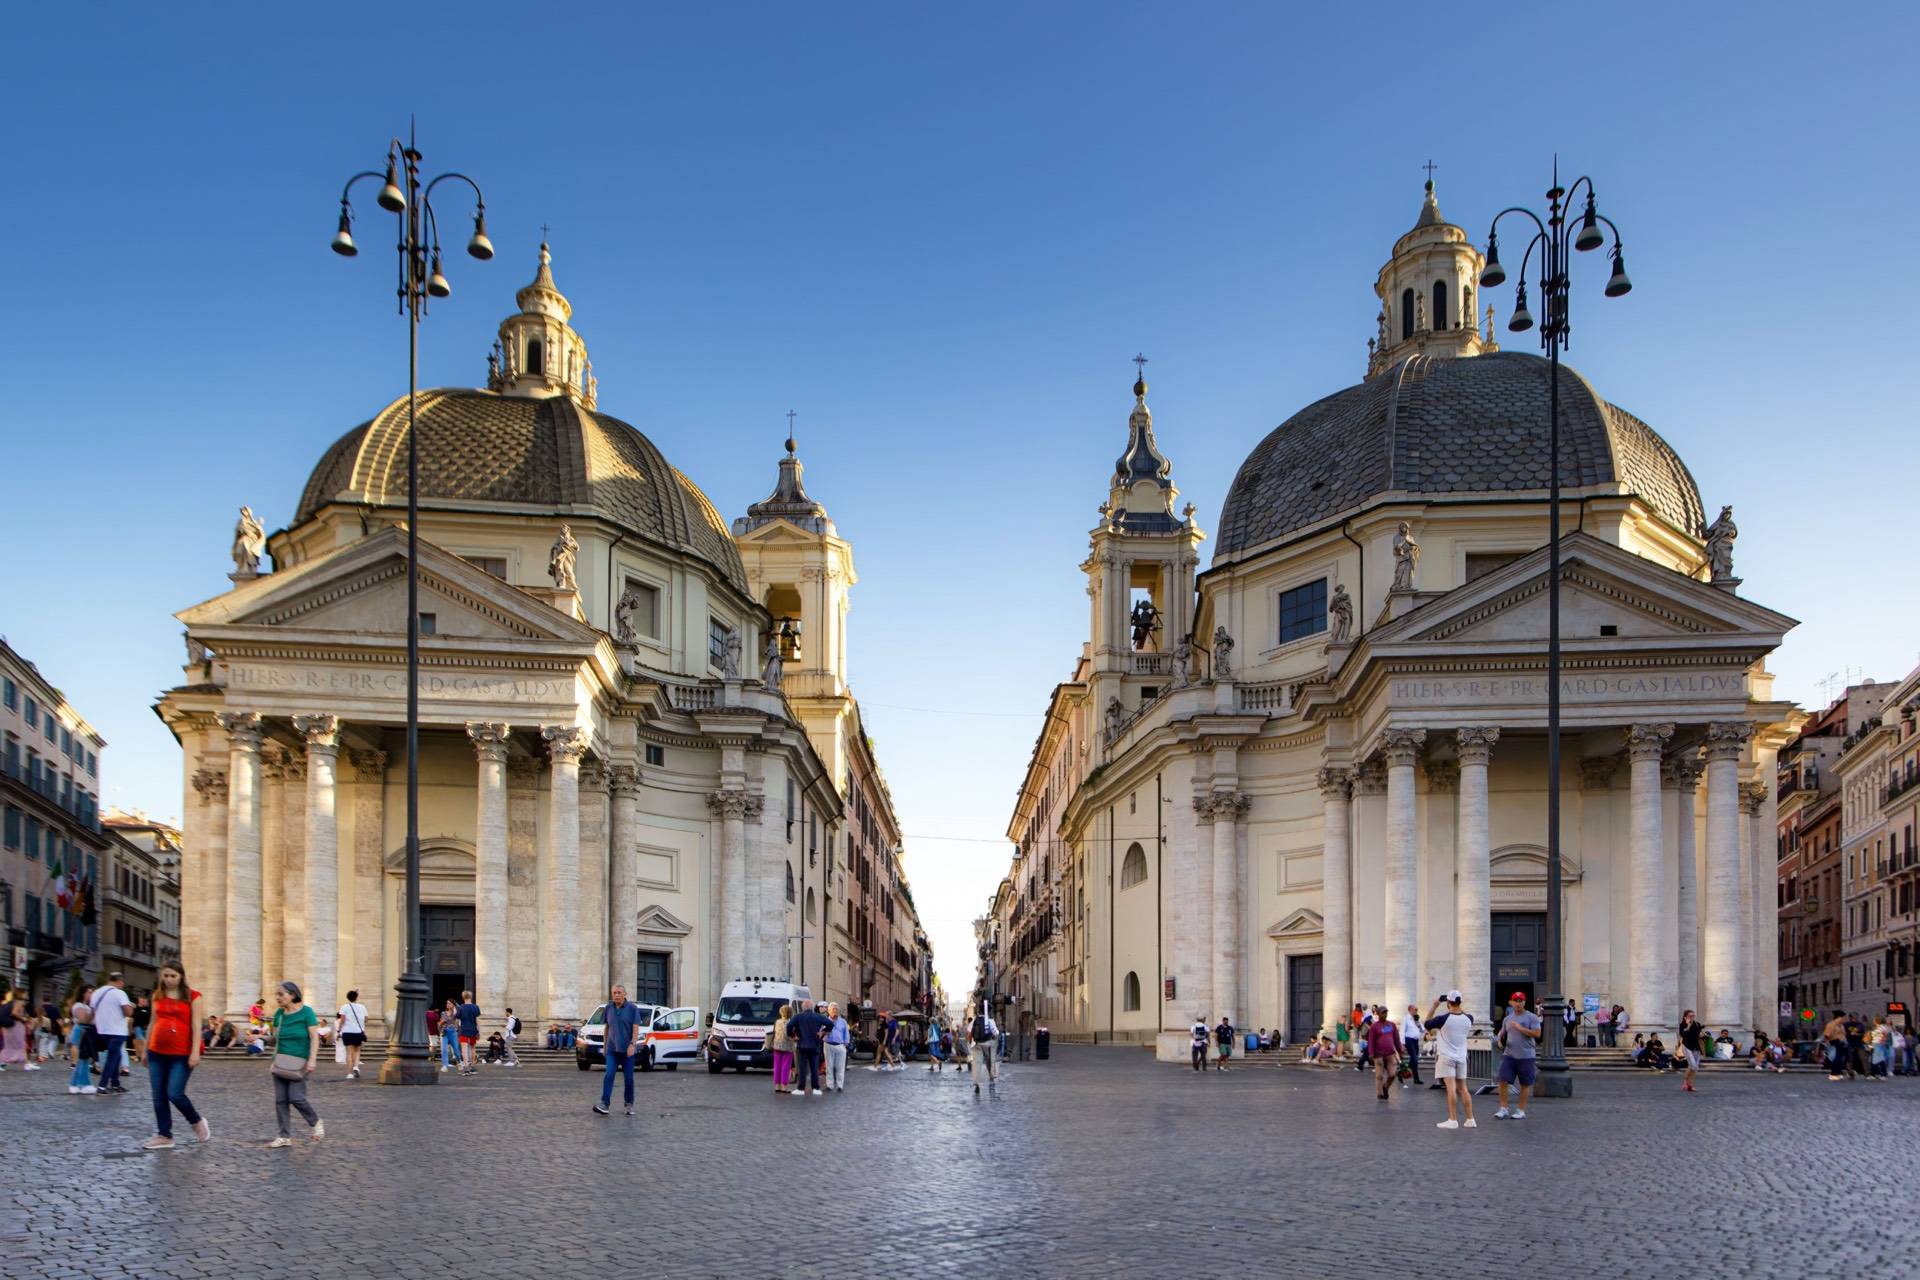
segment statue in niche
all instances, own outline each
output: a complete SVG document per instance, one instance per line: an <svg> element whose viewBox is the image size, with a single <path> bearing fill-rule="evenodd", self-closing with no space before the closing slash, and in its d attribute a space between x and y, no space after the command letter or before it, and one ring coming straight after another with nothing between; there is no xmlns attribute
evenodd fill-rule
<svg viewBox="0 0 1920 1280"><path fill-rule="evenodd" d="M1349 643L1353 615L1352 600L1342 584L1336 584L1328 606L1330 622L1328 643L1336 645Z"/></svg>
<svg viewBox="0 0 1920 1280"><path fill-rule="evenodd" d="M1717 518L1707 530L1706 545L1712 581L1719 582L1733 579L1733 544L1738 535L1737 525L1733 522L1731 505L1725 505Z"/></svg>
<svg viewBox="0 0 1920 1280"><path fill-rule="evenodd" d="M1217 626L1213 636L1212 646L1213 662L1213 678L1217 680L1229 679L1232 675L1231 658L1234 642L1224 626Z"/></svg>
<svg viewBox="0 0 1920 1280"><path fill-rule="evenodd" d="M729 630L723 643L722 673L725 679L738 679L740 675L742 650L742 641L737 631Z"/></svg>
<svg viewBox="0 0 1920 1280"><path fill-rule="evenodd" d="M1412 591L1414 578L1420 552L1419 544L1411 535L1409 521L1400 521L1391 545L1395 564L1391 591Z"/></svg>
<svg viewBox="0 0 1920 1280"><path fill-rule="evenodd" d="M771 691L780 691L783 666L784 661L781 646L781 639L778 633L770 631L767 639L762 680L766 688Z"/></svg>
<svg viewBox="0 0 1920 1280"><path fill-rule="evenodd" d="M239 517L235 527L231 552L235 566L234 577L243 579L259 576L259 565L265 549L265 529L251 510L250 506L242 505L239 509Z"/></svg>
<svg viewBox="0 0 1920 1280"><path fill-rule="evenodd" d="M1145 650L1152 641L1155 633L1160 630L1160 612L1149 599L1143 598L1134 605L1130 615L1133 649Z"/></svg>
<svg viewBox="0 0 1920 1280"><path fill-rule="evenodd" d="M1175 646L1173 654L1173 675L1175 688L1187 688L1191 683L1192 645L1188 637L1183 636Z"/></svg>
<svg viewBox="0 0 1920 1280"><path fill-rule="evenodd" d="M1118 696L1109 698L1105 711L1106 733L1109 740L1117 737L1122 730L1126 719L1124 707Z"/></svg>
<svg viewBox="0 0 1920 1280"><path fill-rule="evenodd" d="M575 569L579 545L571 533L570 526L564 524L550 550L549 571L557 590L578 592Z"/></svg>
<svg viewBox="0 0 1920 1280"><path fill-rule="evenodd" d="M1425 295L1416 291L1415 300L1415 332L1425 332L1428 328L1428 324Z"/></svg>
<svg viewBox="0 0 1920 1280"><path fill-rule="evenodd" d="M614 612L615 634L616 640L623 644L635 644L638 638L631 623L631 615L643 600L637 588L629 587L621 596L616 604Z"/></svg>

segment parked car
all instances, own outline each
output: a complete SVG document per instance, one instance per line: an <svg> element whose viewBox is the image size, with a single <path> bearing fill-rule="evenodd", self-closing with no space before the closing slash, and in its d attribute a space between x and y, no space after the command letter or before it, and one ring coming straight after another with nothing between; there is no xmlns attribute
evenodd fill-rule
<svg viewBox="0 0 1920 1280"><path fill-rule="evenodd" d="M672 1007L638 1004L643 1037L636 1065L643 1071L651 1071L657 1064L674 1071L681 1062L696 1061L700 1055L700 1011L696 1006ZM604 1062L605 1004L601 1004L579 1028L575 1046L576 1066L585 1072Z"/></svg>

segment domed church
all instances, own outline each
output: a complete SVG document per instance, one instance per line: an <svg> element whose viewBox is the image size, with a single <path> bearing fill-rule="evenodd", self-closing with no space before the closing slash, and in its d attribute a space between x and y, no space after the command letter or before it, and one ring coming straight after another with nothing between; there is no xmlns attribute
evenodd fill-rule
<svg viewBox="0 0 1920 1280"><path fill-rule="evenodd" d="M723 981L743 975L790 976L853 1004L873 979L831 923L850 878L849 768L873 774L844 663L853 549L803 488L791 438L773 494L730 528L701 489L636 428L602 411L588 353L542 244L537 273L500 327L484 389L424 389L418 397L421 891L424 962L435 1006L469 988L490 1017L511 1006L525 1021L584 1018L617 981L642 1002L710 1009ZM328 1010L354 987L384 1024L404 942L408 402L403 395L324 449L285 528L271 534L243 508L228 591L182 612L189 662L156 706L184 752L183 960L216 1009L235 1011L290 976ZM908 961L916 997L925 982L923 938Z"/></svg>
<svg viewBox="0 0 1920 1280"><path fill-rule="evenodd" d="M1196 1017L1310 1039L1358 1002L1385 1003L1398 1016L1456 986L1482 1023L1511 992L1545 997L1548 361L1498 347L1473 294L1483 263L1464 230L1445 221L1430 183L1414 226L1397 240L1372 287L1378 303L1364 380L1301 409L1253 444L1227 495L1206 569L1193 506L1175 512L1174 467L1157 440L1143 375L1083 569L1091 602L1089 636L1069 680L1057 687L1007 832L1019 850L996 907L1005 972L1019 1005L1060 1034L1158 1043L1162 1056L1181 1061ZM1794 621L1737 594L1730 509L1711 522L1689 469L1654 429L1562 365L1562 951L1565 995L1588 1006L1625 1005L1638 1028L1670 1028L1690 1006L1714 1026L1774 1030L1773 763L1792 709L1774 698L1764 662Z"/></svg>

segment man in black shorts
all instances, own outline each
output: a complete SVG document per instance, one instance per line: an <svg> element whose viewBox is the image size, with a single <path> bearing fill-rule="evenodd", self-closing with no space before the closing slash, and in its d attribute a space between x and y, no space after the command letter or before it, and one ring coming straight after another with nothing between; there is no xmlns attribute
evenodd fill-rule
<svg viewBox="0 0 1920 1280"><path fill-rule="evenodd" d="M1682 1087L1689 1092L1695 1092L1695 1081L1704 1048L1705 1026L1697 1020L1694 1010L1689 1009L1684 1012L1678 1032L1680 1056L1686 1063Z"/></svg>

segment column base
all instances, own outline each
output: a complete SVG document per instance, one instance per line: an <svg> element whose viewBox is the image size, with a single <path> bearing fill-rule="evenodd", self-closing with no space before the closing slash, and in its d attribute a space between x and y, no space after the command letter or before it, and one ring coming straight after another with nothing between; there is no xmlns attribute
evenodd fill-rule
<svg viewBox="0 0 1920 1280"><path fill-rule="evenodd" d="M382 1085L433 1085L438 1083L438 1068L428 1053L425 1023L425 1005L430 987L424 973L411 969L402 975L395 987L397 998L395 1038L389 1045L388 1054L382 1065L379 1078Z"/></svg>
<svg viewBox="0 0 1920 1280"><path fill-rule="evenodd" d="M379 1083L383 1085L434 1085L438 1083L439 1067L431 1059L424 1057L417 1059L403 1058L391 1053L382 1063L379 1075Z"/></svg>
<svg viewBox="0 0 1920 1280"><path fill-rule="evenodd" d="M1573 1079L1564 1052L1566 998L1562 995L1549 994L1543 1002L1542 1011L1543 1033L1537 1056L1537 1079L1534 1091L1536 1097L1563 1099L1573 1097Z"/></svg>

